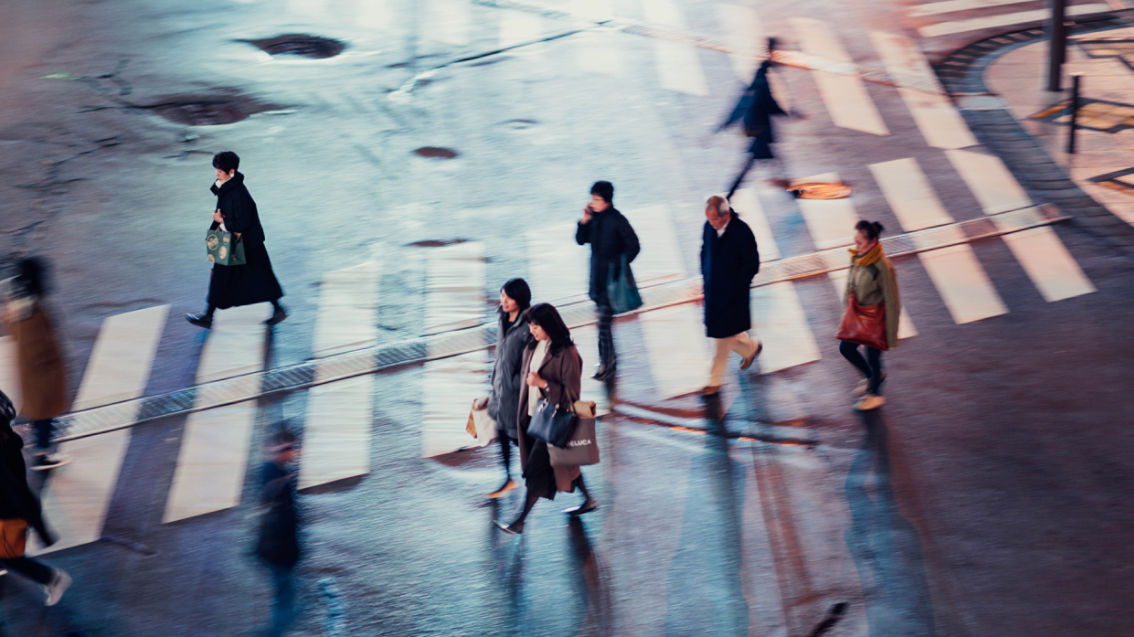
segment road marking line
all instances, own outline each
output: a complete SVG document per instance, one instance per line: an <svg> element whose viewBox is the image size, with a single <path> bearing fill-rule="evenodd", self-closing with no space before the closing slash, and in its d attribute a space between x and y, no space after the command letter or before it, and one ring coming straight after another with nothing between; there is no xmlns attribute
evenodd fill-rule
<svg viewBox="0 0 1134 637"><path fill-rule="evenodd" d="M932 24L919 28L919 34L923 37L935 37L971 31L1001 27L1022 23L1042 21L1048 18L1050 14L1049 9L1039 9L1013 13L973 18ZM1069 6L1066 10L1067 17L1106 12L1113 10L1108 4L1094 4Z"/></svg>
<svg viewBox="0 0 1134 637"><path fill-rule="evenodd" d="M583 71L589 73L599 73L616 77L625 76L625 67L622 56L622 51L611 43L611 32L601 31L585 31L578 35L582 40L576 48L579 68Z"/></svg>
<svg viewBox="0 0 1134 637"><path fill-rule="evenodd" d="M890 207L899 221L904 231L910 232L931 227L953 223L954 219L948 212L932 188L927 177L914 157L870 164L870 169Z"/></svg>
<svg viewBox="0 0 1134 637"><path fill-rule="evenodd" d="M793 282L787 281L758 287L751 291L751 314L754 319L755 330L764 347L757 360L761 373L770 373L818 360L821 356L800 299Z"/></svg>
<svg viewBox="0 0 1134 637"><path fill-rule="evenodd" d="M854 228L859 219L850 198L826 200L800 199L797 202L817 249L823 250L851 244L853 240ZM797 181L812 183L839 183L839 175L833 172L804 178Z"/></svg>
<svg viewBox="0 0 1134 637"><path fill-rule="evenodd" d="M908 313L907 307L903 304L899 315L898 339L902 340L916 336L918 333ZM843 269L830 272L829 277L835 289L837 298L838 298L841 306L844 301L843 299L846 288L846 283L849 273L849 269ZM832 338L835 334L837 329L831 332ZM899 279L899 292L901 288L901 283ZM840 312L840 321L842 316Z"/></svg>
<svg viewBox="0 0 1134 637"><path fill-rule="evenodd" d="M944 1L933 2L917 5L907 10L907 14L912 17L922 17L966 10L999 7L1015 4L1025 4L1035 0L942 0Z"/></svg>
<svg viewBox="0 0 1134 637"><path fill-rule="evenodd" d="M977 321L1007 313L1007 309L970 246L963 244L922 253L918 256L946 305L955 323L962 324Z"/></svg>
<svg viewBox="0 0 1134 637"><path fill-rule="evenodd" d="M478 441L469 436L465 430L468 415L473 400L489 394L490 361L485 349L466 354L427 362L423 367L423 382L422 401L424 409L422 431L422 458L428 458L479 445Z"/></svg>
<svg viewBox="0 0 1134 637"><path fill-rule="evenodd" d="M190 414L185 424L175 472L162 522L166 523L234 507L239 503L257 411L257 400L244 402ZM199 384L263 369L266 345L263 304L256 304L222 311L215 320L201 355L195 382Z"/></svg>
<svg viewBox="0 0 1134 637"><path fill-rule="evenodd" d="M652 42L655 55L655 66L662 86L667 89L697 96L708 96L708 85L700 63L698 49L690 44L657 38L653 38Z"/></svg>
<svg viewBox="0 0 1134 637"><path fill-rule="evenodd" d="M757 241L758 249L762 263L768 261L779 259L781 254L777 246L767 217L754 188L740 188L733 196L730 201L731 206L738 216L749 225Z"/></svg>
<svg viewBox="0 0 1134 637"><path fill-rule="evenodd" d="M602 381L594 380L590 370L598 360L598 337L597 326L592 324L571 329L571 336L583 360L583 369L581 386L582 400L595 400L597 413L600 416L610 413L610 406L605 385Z"/></svg>
<svg viewBox="0 0 1134 637"><path fill-rule="evenodd" d="M947 156L979 202L986 214L994 214L1024 208L1032 205L1031 199L999 158L980 152L964 150L945 150Z"/></svg>
<svg viewBox="0 0 1134 637"><path fill-rule="evenodd" d="M882 136L889 135L889 131L870 97L863 80L858 75L842 75L813 69L812 74L829 113L837 126ZM791 18L798 34L804 53L822 58L841 65L854 66L853 60L840 43L836 35L827 24L819 20L808 18Z"/></svg>
<svg viewBox="0 0 1134 637"><path fill-rule="evenodd" d="M953 104L946 96L929 64L913 40L903 35L878 32L871 32L870 36L880 54L889 74L895 77L907 77L914 80L914 84L937 87L937 93L910 88L903 83L898 86L898 92L910 111L919 129L929 145L938 148L956 149L977 145L977 141Z"/></svg>
<svg viewBox="0 0 1134 637"><path fill-rule="evenodd" d="M642 3L643 13L647 22L663 26L681 29L686 27L686 22L680 8L674 0L647 0Z"/></svg>
<svg viewBox="0 0 1134 637"><path fill-rule="evenodd" d="M61 444L61 451L72 457L72 462L52 476L50 487L44 491L43 509L58 537L58 542L46 550L36 542L37 554L60 550L96 541L100 538L131 436L130 428ZM103 320L72 409L78 410L141 397L145 391L160 338L166 324L169 306L163 305L111 316Z"/></svg>
<svg viewBox="0 0 1134 637"><path fill-rule="evenodd" d="M397 22L393 11L388 0L355 0L355 19L359 26L381 29L389 28L395 26Z"/></svg>
<svg viewBox="0 0 1134 637"><path fill-rule="evenodd" d="M570 12L575 15L582 18L594 21L607 20L613 18L613 11L610 0L572 0L571 5Z"/></svg>
<svg viewBox="0 0 1134 637"><path fill-rule="evenodd" d="M303 451L300 464L299 489L366 474L370 471L370 457L374 378L366 375L315 386L309 390L303 438ZM313 356L320 357L375 345L377 341L379 266L374 260L328 273L321 283L313 352ZM316 383L324 379L324 365L320 364L315 369Z"/></svg>
<svg viewBox="0 0 1134 637"><path fill-rule="evenodd" d="M1095 292L1096 289L1080 268L1051 227L1040 227L1004 235L1003 239L1046 301L1051 302Z"/></svg>
<svg viewBox="0 0 1134 637"><path fill-rule="evenodd" d="M542 33L543 26L542 19L539 15L525 11L505 10L501 17L499 43L501 47L509 47L538 40Z"/></svg>
<svg viewBox="0 0 1134 637"><path fill-rule="evenodd" d="M726 44L731 50L729 57L735 74L746 85L751 82L760 63L763 37L759 16L754 8L726 3L717 4L719 21Z"/></svg>
<svg viewBox="0 0 1134 637"><path fill-rule="evenodd" d="M659 396L664 399L691 393L702 388L707 380L710 371L711 355L703 323L703 311L700 305L683 304L659 309L638 316L645 343L656 390Z"/></svg>
<svg viewBox="0 0 1134 637"><path fill-rule="evenodd" d="M422 31L427 38L450 45L468 45L470 26L469 4L464 0L428 0L425 4L426 11L424 17Z"/></svg>
<svg viewBox="0 0 1134 637"><path fill-rule="evenodd" d="M590 245L578 246L574 240L577 223L567 223L527 231L524 236L528 260L528 282L532 290L534 299L554 299L560 295L565 296L586 295L589 285L589 263Z"/></svg>
<svg viewBox="0 0 1134 637"><path fill-rule="evenodd" d="M669 206L665 205L641 206L628 210L625 214L639 238L641 250L631 266L638 284L642 285L686 277L686 272L682 252L676 233Z"/></svg>
<svg viewBox="0 0 1134 637"><path fill-rule="evenodd" d="M425 322L423 333L430 334L476 326L484 323L485 297L485 274L484 245L478 242L469 242L437 248L430 248L427 263L427 287L425 295Z"/></svg>

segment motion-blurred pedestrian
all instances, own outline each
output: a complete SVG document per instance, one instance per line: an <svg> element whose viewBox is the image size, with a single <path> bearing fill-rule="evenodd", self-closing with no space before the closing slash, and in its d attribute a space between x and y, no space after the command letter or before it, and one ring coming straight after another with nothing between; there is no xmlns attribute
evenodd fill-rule
<svg viewBox="0 0 1134 637"><path fill-rule="evenodd" d="M71 577L62 569L54 569L37 560L24 556L28 526L35 530L44 546L55 544L55 539L44 522L39 500L27 484L26 468L22 453L23 439L12 429L11 424L16 415L14 406L8 396L0 392L0 566L34 581L44 587L46 607L56 605L72 582Z"/></svg>
<svg viewBox="0 0 1134 637"><path fill-rule="evenodd" d="M600 364L593 377L599 380L607 380L614 377L617 361L612 332L612 324L614 312L608 293L608 280L613 270L633 261L640 251L639 240L629 222L612 204L614 188L609 181L596 181L590 191L591 197L577 226L576 241L579 245L591 244L589 284L588 295L596 304L598 323L598 341Z"/></svg>
<svg viewBox="0 0 1134 637"><path fill-rule="evenodd" d="M66 412L69 407L65 367L52 319L43 299L49 290L46 262L34 257L17 259L15 276L6 280L4 311L5 328L15 341L17 370L21 398L20 415L30 421L35 437L35 450L33 454L33 470L45 470L58 467L70 461L64 456L50 453L56 418Z"/></svg>
<svg viewBox="0 0 1134 637"><path fill-rule="evenodd" d="M840 340L839 351L865 378L857 385L854 394L861 397L855 408L862 410L873 410L886 403L881 394L881 386L886 377L882 361L882 352L898 345L897 335L900 313L900 301L896 273L892 263L884 256L879 237L884 228L881 223L862 220L856 224L850 271L848 275L844 299L845 311L837 336ZM865 359L858 349L861 344L865 349Z"/></svg>
<svg viewBox="0 0 1134 637"><path fill-rule="evenodd" d="M497 436L505 478L500 488L488 494L488 498L498 498L517 487L511 475L512 447L517 444L517 407L524 379L521 373L525 349L532 339L527 320L527 311L530 306L531 292L527 283L521 278L515 278L506 282L501 288L498 312L498 332L495 353L495 361L491 381L492 390L487 407L489 415L497 422Z"/></svg>
<svg viewBox="0 0 1134 637"><path fill-rule="evenodd" d="M768 58L761 63L752 82L740 98L728 117L717 129L719 133L735 123L742 123L745 134L751 141L748 151L749 157L728 191L727 197L731 198L757 160L773 161L777 164L780 177L777 181L785 188L788 182L782 163L773 153L771 144L776 143L772 116L787 115L787 111L779 105L773 96L768 76L768 72L773 64L772 58L775 48L775 38L768 38Z"/></svg>
<svg viewBox="0 0 1134 637"><path fill-rule="evenodd" d="M534 341L525 348L521 373L525 380L519 395L517 424L519 434L518 443L526 489L525 504L520 514L510 525L497 521L496 525L503 531L513 534L522 534L526 518L540 497L554 500L557 491L572 492L578 488L584 497L583 503L563 511L574 516L598 509L598 502L589 495L579 466L552 467L547 443L528 435L528 428L542 398L552 405L570 405L580 397L582 359L571 339L569 330L556 309L551 304L541 303L531 307L528 312L528 325Z"/></svg>
<svg viewBox="0 0 1134 637"><path fill-rule="evenodd" d="M278 300L284 295L282 289L274 274L265 245L265 234L260 221L256 205L245 185L245 176L237 170L240 160L235 152L225 151L215 154L212 164L215 169L216 180L210 190L217 196L216 210L213 214L210 230L220 229L233 234L235 239L243 244L245 263L229 265L215 263L211 272L206 311L202 314L185 316L190 323L205 328L210 328L216 310L265 302L271 302L274 314L264 323L274 326L287 318L287 312Z"/></svg>
<svg viewBox="0 0 1134 637"><path fill-rule="evenodd" d="M269 569L272 584L273 600L270 624L262 633L267 636L283 635L298 617L295 569L301 555L299 532L300 517L296 501L296 486L297 478L294 464L298 458L299 447L296 435L282 428L268 439L269 460L262 465L260 476L260 492L259 503L262 509L255 551Z"/></svg>
<svg viewBox="0 0 1134 637"><path fill-rule="evenodd" d="M748 225L737 216L725 197L713 196L707 199L700 256L704 295L704 320L707 336L715 341L715 353L712 361L709 380L702 393L713 396L719 392L730 350L738 353L742 358L740 369L747 369L762 349L762 343L752 340L746 332L751 328L750 303L750 285L759 269L759 256L756 240Z"/></svg>

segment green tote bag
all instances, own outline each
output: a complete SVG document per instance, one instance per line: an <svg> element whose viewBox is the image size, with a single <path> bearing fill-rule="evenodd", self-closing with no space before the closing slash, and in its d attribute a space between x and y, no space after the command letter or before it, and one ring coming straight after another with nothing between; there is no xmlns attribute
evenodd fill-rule
<svg viewBox="0 0 1134 637"><path fill-rule="evenodd" d="M246 263L244 247L243 242L231 232L223 231L218 228L209 230L206 236L206 247L210 263L228 266L235 265L242 265Z"/></svg>
<svg viewBox="0 0 1134 637"><path fill-rule="evenodd" d="M638 290L630 265L625 255L621 255L619 262L610 264L608 268L606 289L608 298L614 313L619 314L637 309L642 306L643 302Z"/></svg>

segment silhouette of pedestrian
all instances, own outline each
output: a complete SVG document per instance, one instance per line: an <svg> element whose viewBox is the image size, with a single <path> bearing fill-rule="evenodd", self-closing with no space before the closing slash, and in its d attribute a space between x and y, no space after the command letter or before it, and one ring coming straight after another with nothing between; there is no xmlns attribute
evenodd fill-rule
<svg viewBox="0 0 1134 637"><path fill-rule="evenodd" d="M295 568L301 555L298 531L300 517L296 501L296 477L294 462L298 459L299 447L296 436L287 430L280 430L268 440L269 460L262 465L260 475L261 481L259 502L262 509L255 553L269 569L273 592L273 600L270 624L262 634L269 636L283 635L297 618Z"/></svg>
<svg viewBox="0 0 1134 637"><path fill-rule="evenodd" d="M507 281L501 288L498 315L498 333L491 384L492 389L487 406L488 415L497 422L497 436L505 478L500 488L486 495L489 499L497 499L516 487L511 475L512 447L516 445L518 440L516 407L524 380L521 373L525 348L532 340L527 321L527 313L531 299L531 292L527 283L521 278L515 278Z"/></svg>
<svg viewBox="0 0 1134 637"><path fill-rule="evenodd" d="M757 160L774 160L777 165L780 178L776 181L786 188L788 183L782 162L775 157L771 145L776 141L774 133L773 116L788 114L773 97L768 77L769 70L773 63L772 57L776 44L774 37L768 39L768 58L761 63L752 82L742 95L726 120L718 127L717 132L721 132L733 124L742 123L745 134L751 141L748 151L749 157L727 192L726 198L731 198Z"/></svg>

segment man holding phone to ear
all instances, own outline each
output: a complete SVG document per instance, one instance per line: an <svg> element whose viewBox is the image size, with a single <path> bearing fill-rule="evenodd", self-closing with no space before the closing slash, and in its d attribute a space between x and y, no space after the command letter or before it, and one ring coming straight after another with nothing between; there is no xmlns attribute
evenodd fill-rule
<svg viewBox="0 0 1134 637"><path fill-rule="evenodd" d="M616 360L612 332L613 309L607 293L608 271L625 256L628 264L640 253L639 240L629 222L612 204L614 188L609 181L596 181L590 189L591 198L577 226L576 241L579 245L591 244L589 288L588 295L596 304L598 320L598 340L600 364L593 378L604 381L613 378L616 366Z"/></svg>

